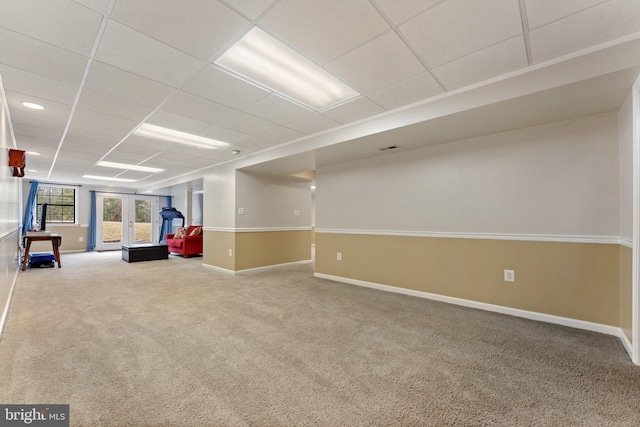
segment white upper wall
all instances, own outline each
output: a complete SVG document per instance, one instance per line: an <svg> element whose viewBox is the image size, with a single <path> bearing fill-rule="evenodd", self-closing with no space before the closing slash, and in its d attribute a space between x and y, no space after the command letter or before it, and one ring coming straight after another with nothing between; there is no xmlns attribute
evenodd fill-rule
<svg viewBox="0 0 640 427"><path fill-rule="evenodd" d="M0 160L3 170L0 174L0 219L0 237L4 237L8 233L12 232L21 224L20 201L20 194L23 178L13 177L10 166L8 168L8 150L15 148L13 136L12 137L8 114L5 108L5 100L2 80L0 77L0 146L2 149L0 155Z"/></svg>
<svg viewBox="0 0 640 427"><path fill-rule="evenodd" d="M203 202L203 227L231 229L235 228L235 196L236 174L235 168L226 165L214 169L204 177L203 184L203 188L205 196Z"/></svg>
<svg viewBox="0 0 640 427"><path fill-rule="evenodd" d="M619 120L619 156L620 178L619 182L620 200L620 220L619 218L620 229L619 234L621 239L628 242L632 242L633 230L633 124L632 95L630 94L620 111L618 116Z"/></svg>
<svg viewBox="0 0 640 427"><path fill-rule="evenodd" d="M619 232L618 167L618 129L617 112L599 115L516 130L423 149L396 153L319 168L316 177L316 225L318 229L433 232L504 233L552 235L616 236Z"/></svg>
<svg viewBox="0 0 640 427"><path fill-rule="evenodd" d="M311 227L311 191L309 182L291 178L238 171L236 177L236 201L237 211L243 209L243 215L237 212L236 227L241 228L294 228Z"/></svg>

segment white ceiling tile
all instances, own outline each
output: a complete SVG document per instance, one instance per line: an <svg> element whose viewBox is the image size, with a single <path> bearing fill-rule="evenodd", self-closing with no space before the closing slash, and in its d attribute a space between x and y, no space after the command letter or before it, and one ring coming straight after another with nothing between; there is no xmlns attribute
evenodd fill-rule
<svg viewBox="0 0 640 427"><path fill-rule="evenodd" d="M222 0L228 5L246 15L251 19L255 19L259 17L268 7L277 0Z"/></svg>
<svg viewBox="0 0 640 427"><path fill-rule="evenodd" d="M70 124L68 134L75 134L104 139L111 141L118 142L124 138L129 132L121 129L108 129L104 127L98 127L89 125L78 121L74 119Z"/></svg>
<svg viewBox="0 0 640 427"><path fill-rule="evenodd" d="M55 46L17 33L0 27L0 63L59 80L75 83L80 83L86 67L87 58L83 56Z"/></svg>
<svg viewBox="0 0 640 427"><path fill-rule="evenodd" d="M364 94L368 93L426 71L425 68L394 31L389 31L384 35L373 40L330 63L326 67L357 90Z"/></svg>
<svg viewBox="0 0 640 427"><path fill-rule="evenodd" d="M180 92L169 101L162 109L197 119L212 124L250 134L257 134L265 132L278 126L277 124L259 118L240 111L236 110L230 108L184 92Z"/></svg>
<svg viewBox="0 0 640 427"><path fill-rule="evenodd" d="M158 110L145 122L147 123L183 132L195 134L209 126L209 124L192 118L162 110Z"/></svg>
<svg viewBox="0 0 640 427"><path fill-rule="evenodd" d="M63 131L56 131L49 129L26 125L15 122L13 124L14 132L17 136L19 134L28 136L32 136L38 138L52 140L58 143L62 136Z"/></svg>
<svg viewBox="0 0 640 427"><path fill-rule="evenodd" d="M122 98L131 100L139 103L156 107L171 95L175 90L174 88L144 77L136 75L109 65L98 61L93 61L85 85L90 88Z"/></svg>
<svg viewBox="0 0 640 427"><path fill-rule="evenodd" d="M102 155L105 154L117 144L117 141L87 136L75 133L68 133L62 146L69 147L69 144L73 144L91 147L84 150L82 150Z"/></svg>
<svg viewBox="0 0 640 427"><path fill-rule="evenodd" d="M82 92L77 107L131 120L137 122L141 121L153 111L152 107L148 106L93 90L85 88Z"/></svg>
<svg viewBox="0 0 640 427"><path fill-rule="evenodd" d="M38 152L42 156L54 155L59 145L59 140L55 140L42 138L16 133L16 140L18 148L19 149L27 151L33 151ZM27 158L29 159L36 156L27 154Z"/></svg>
<svg viewBox="0 0 640 427"><path fill-rule="evenodd" d="M89 8L101 13L105 13L107 10L108 5L109 7L109 0L72 0L75 2Z"/></svg>
<svg viewBox="0 0 640 427"><path fill-rule="evenodd" d="M76 108L73 119L73 122L90 126L97 128L104 129L113 130L127 133L137 126L138 122L102 113L81 108Z"/></svg>
<svg viewBox="0 0 640 427"><path fill-rule="evenodd" d="M111 17L155 39L198 58L204 61L208 61L249 25L249 21L244 18L227 6L217 1L203 0L138 0L134 1L118 1Z"/></svg>
<svg viewBox="0 0 640 427"><path fill-rule="evenodd" d="M209 66L197 75L184 89L185 91L233 108L241 109L262 98L268 96L270 92L238 78L213 66Z"/></svg>
<svg viewBox="0 0 640 427"><path fill-rule="evenodd" d="M388 110L390 110L419 101L434 96L444 93L443 89L433 76L428 72L424 72L400 82L391 85L374 92L367 95L372 100Z"/></svg>
<svg viewBox="0 0 640 427"><path fill-rule="evenodd" d="M291 128L305 134L313 134L327 130L341 125L340 123L331 119L320 114L315 114L287 124L287 127Z"/></svg>
<svg viewBox="0 0 640 427"><path fill-rule="evenodd" d="M5 91L9 108L13 122L40 128L56 130L57 131L64 130L71 110L71 106L66 104L59 103L10 91ZM28 108L21 104L26 101L39 104L45 107L43 110L36 110Z"/></svg>
<svg viewBox="0 0 640 427"><path fill-rule="evenodd" d="M180 87L203 66L204 62L151 38L150 37L114 21L110 20L106 27L99 47L96 54L95 58L100 61L128 71L174 87Z"/></svg>
<svg viewBox="0 0 640 427"><path fill-rule="evenodd" d="M277 144L272 141L266 140L262 138L253 136L235 144L235 147L241 151L243 155L247 149L251 150L256 151L262 150L273 146Z"/></svg>
<svg viewBox="0 0 640 427"><path fill-rule="evenodd" d="M229 129L214 125L212 125L197 133L201 136L232 144L242 141L250 137L250 135L244 133Z"/></svg>
<svg viewBox="0 0 640 427"><path fill-rule="evenodd" d="M452 90L520 69L527 67L528 63L523 36L519 36L513 39L503 42L446 64L433 70L434 74L438 77L448 90Z"/></svg>
<svg viewBox="0 0 640 427"><path fill-rule="evenodd" d="M640 31L640 2L636 0L612 0L541 27L530 32L531 47L533 62L538 63L583 49Z"/></svg>
<svg viewBox="0 0 640 427"><path fill-rule="evenodd" d="M442 0L375 0L375 1L394 24L399 24L412 17L432 7L437 4L442 2Z"/></svg>
<svg viewBox="0 0 640 427"><path fill-rule="evenodd" d="M361 97L357 99L341 105L326 111L322 112L323 115L328 117L331 119L341 123L347 123L380 113L386 111L381 107L365 97Z"/></svg>
<svg viewBox="0 0 640 427"><path fill-rule="evenodd" d="M522 27L518 0L449 0L433 8L399 27L411 44L428 65L433 68L481 49L513 37L522 33Z"/></svg>
<svg viewBox="0 0 640 427"><path fill-rule="evenodd" d="M283 126L277 128L264 133L260 135L263 138L275 142L280 143L284 143L298 139L306 135L305 134Z"/></svg>
<svg viewBox="0 0 640 427"><path fill-rule="evenodd" d="M288 123L302 118L314 114L314 112L291 102L275 94L271 94L243 109L243 111L273 122L284 125Z"/></svg>
<svg viewBox="0 0 640 427"><path fill-rule="evenodd" d="M279 3L262 18L260 22L263 26L298 50L304 52L321 66L382 33L389 28L388 24L371 4L367 0L335 1L329 6L324 2L313 0L284 0Z"/></svg>
<svg viewBox="0 0 640 427"><path fill-rule="evenodd" d="M104 145L95 141L80 141L74 142L70 140L65 140L62 146L64 150L60 152L66 155L69 155L69 153L91 153L95 157L99 159L101 157L112 148L113 144Z"/></svg>
<svg viewBox="0 0 640 427"><path fill-rule="evenodd" d="M72 105L75 99L79 86L77 85L50 78L12 67L0 64L0 71L5 89L11 91L27 95L32 95L41 98L65 104Z"/></svg>
<svg viewBox="0 0 640 427"><path fill-rule="evenodd" d="M109 158L114 155L119 155L123 159L127 159L127 156L131 156L131 158L139 158L138 162L147 159L160 153L162 149L152 146L144 146L132 144L126 141L123 143L118 145L114 150L110 152L108 156Z"/></svg>
<svg viewBox="0 0 640 427"><path fill-rule="evenodd" d="M86 56L90 54L102 19L102 15L76 3L65 0L54 1L50 0L0 0L0 26Z"/></svg>
<svg viewBox="0 0 640 427"><path fill-rule="evenodd" d="M603 2L603 0L574 0L568 1L546 0L525 0L527 20L529 29L532 30L540 26L551 22L587 8Z"/></svg>

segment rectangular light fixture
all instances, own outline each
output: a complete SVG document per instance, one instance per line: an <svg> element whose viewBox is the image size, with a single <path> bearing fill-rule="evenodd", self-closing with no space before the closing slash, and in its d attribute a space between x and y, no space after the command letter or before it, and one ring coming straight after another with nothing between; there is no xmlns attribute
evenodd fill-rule
<svg viewBox="0 0 640 427"><path fill-rule="evenodd" d="M200 148L211 149L217 150L231 145L228 143L200 136L183 132L146 123L144 123L133 133L136 135L154 139L158 139L181 144L188 145Z"/></svg>
<svg viewBox="0 0 640 427"><path fill-rule="evenodd" d="M96 166L111 168L119 169L136 171L152 173L160 173L165 171L165 169L144 166L127 164L105 161L100 161Z"/></svg>
<svg viewBox="0 0 640 427"><path fill-rule="evenodd" d="M121 178L113 177L100 176L92 175L83 175L83 178L101 180L107 181L128 182L135 182L138 180L132 179Z"/></svg>
<svg viewBox="0 0 640 427"><path fill-rule="evenodd" d="M259 28L255 27L214 62L229 72L317 111L331 107L357 97L359 93L318 66L283 44Z"/></svg>

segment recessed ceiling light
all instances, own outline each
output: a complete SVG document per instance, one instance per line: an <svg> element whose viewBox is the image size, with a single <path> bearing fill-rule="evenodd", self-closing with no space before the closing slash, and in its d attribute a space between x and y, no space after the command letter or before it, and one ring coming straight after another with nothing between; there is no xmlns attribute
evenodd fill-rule
<svg viewBox="0 0 640 427"><path fill-rule="evenodd" d="M128 182L134 182L137 180L131 179L121 178L91 175L83 175L83 178L101 180L107 181Z"/></svg>
<svg viewBox="0 0 640 427"><path fill-rule="evenodd" d="M171 129L145 123L138 128L133 134L149 138L157 139L208 149L220 149L229 146L230 144L220 141L196 135L178 131Z"/></svg>
<svg viewBox="0 0 640 427"><path fill-rule="evenodd" d="M322 110L336 105L357 97L359 93L318 66L283 44L259 28L255 27L214 62L231 73L315 110Z"/></svg>
<svg viewBox="0 0 640 427"><path fill-rule="evenodd" d="M26 153L32 155L39 156L40 154L41 153L31 151L27 151Z"/></svg>
<svg viewBox="0 0 640 427"><path fill-rule="evenodd" d="M22 105L28 108L34 109L37 110L41 110L45 108L41 105L35 103L27 102L22 102Z"/></svg>
<svg viewBox="0 0 640 427"><path fill-rule="evenodd" d="M34 169L28 169L27 172L30 172L37 173L38 171Z"/></svg>
<svg viewBox="0 0 640 427"><path fill-rule="evenodd" d="M165 169L144 166L127 164L112 162L105 161L101 161L96 165L98 166L118 169L138 171L143 172L156 173L160 173L165 171Z"/></svg>
<svg viewBox="0 0 640 427"><path fill-rule="evenodd" d="M232 151L233 156L234 155L240 154L240 150L236 150L238 149Z"/></svg>

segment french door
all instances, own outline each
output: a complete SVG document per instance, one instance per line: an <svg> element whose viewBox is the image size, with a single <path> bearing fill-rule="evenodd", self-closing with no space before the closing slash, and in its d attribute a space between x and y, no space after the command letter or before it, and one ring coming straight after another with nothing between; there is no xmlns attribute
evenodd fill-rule
<svg viewBox="0 0 640 427"><path fill-rule="evenodd" d="M158 197L154 196L130 195L123 194L97 193L96 198L96 250L116 250L121 249L123 245L139 244L156 242L158 238L159 213L159 204Z"/></svg>

